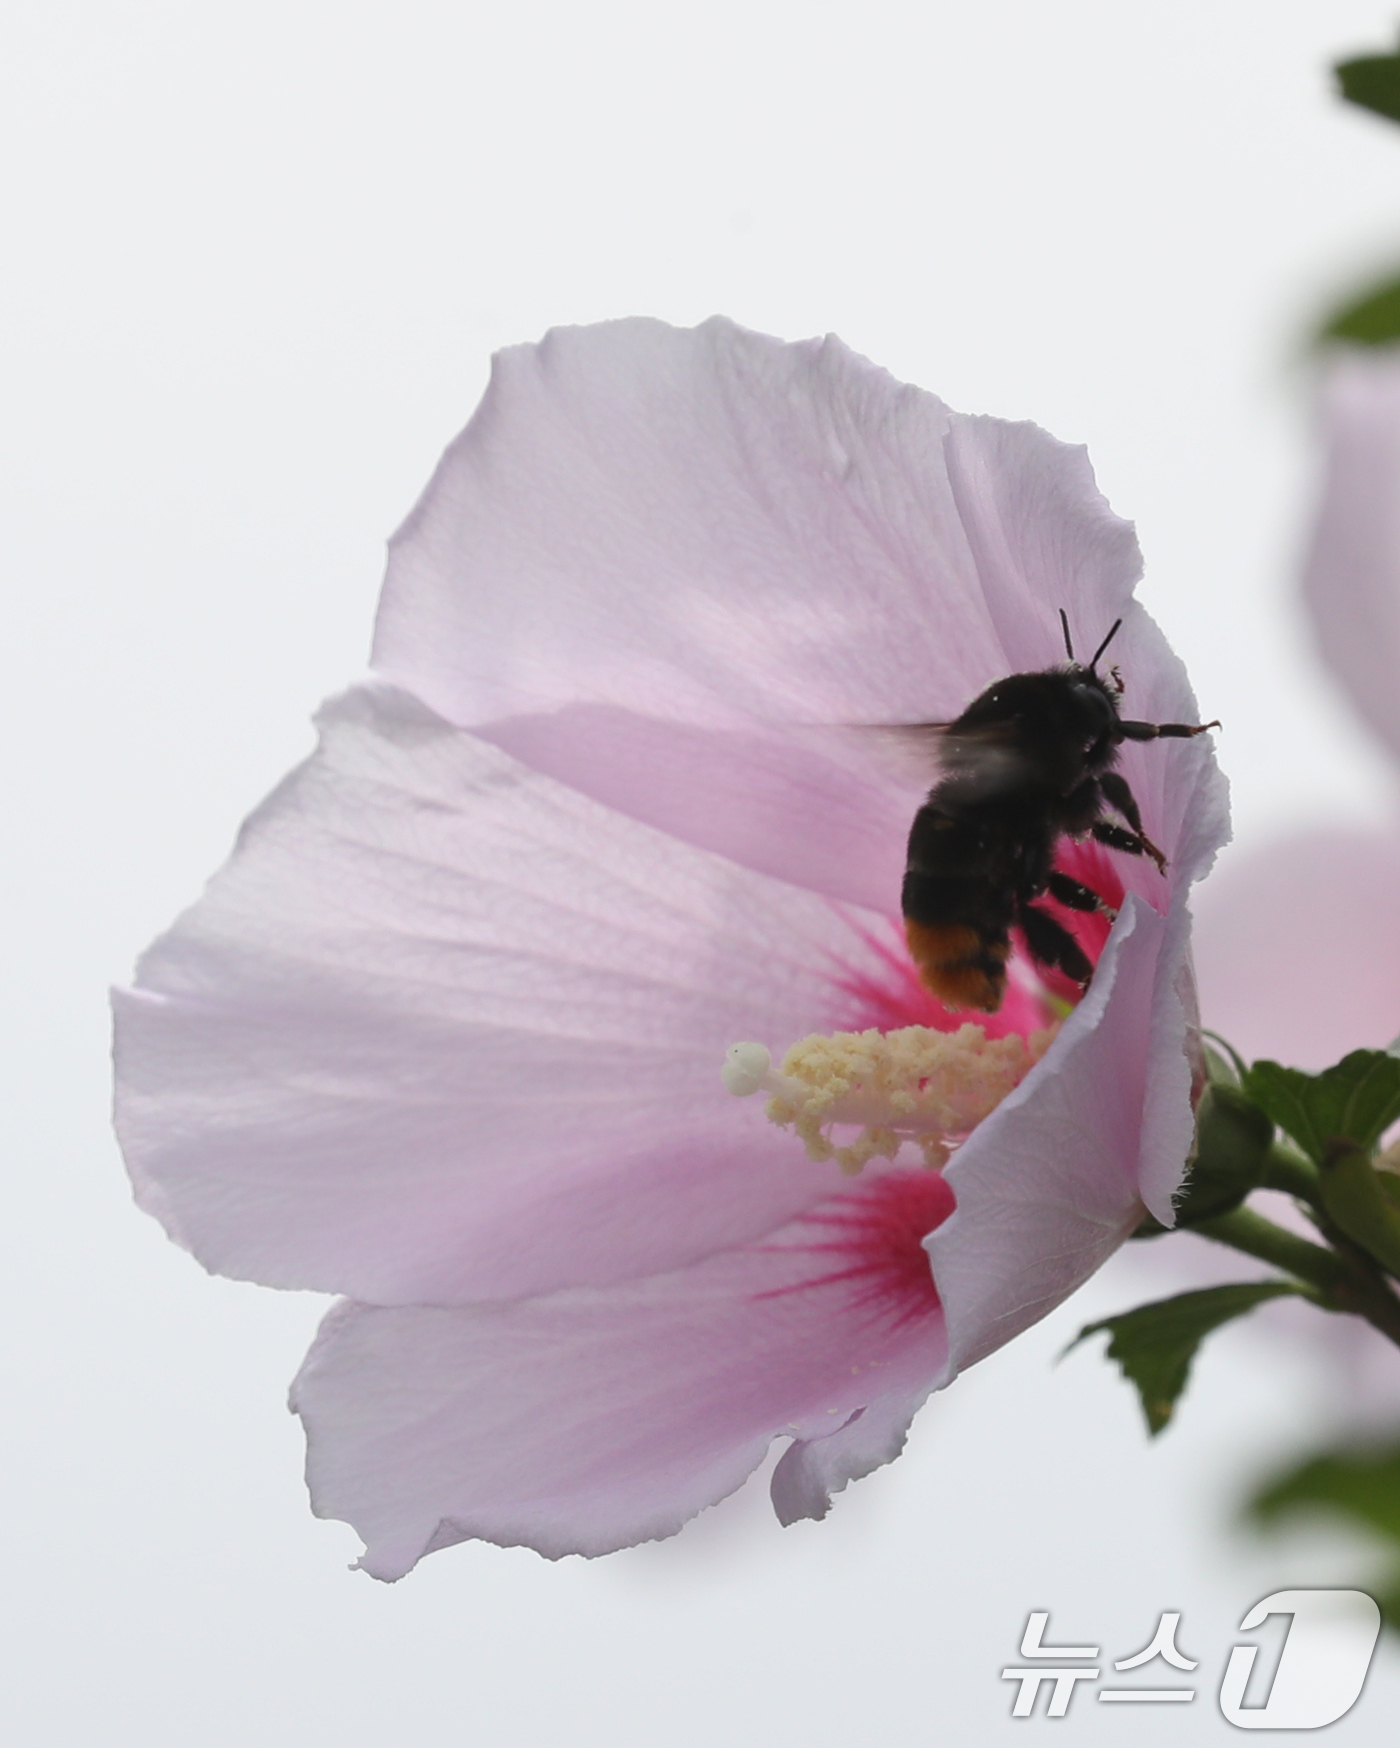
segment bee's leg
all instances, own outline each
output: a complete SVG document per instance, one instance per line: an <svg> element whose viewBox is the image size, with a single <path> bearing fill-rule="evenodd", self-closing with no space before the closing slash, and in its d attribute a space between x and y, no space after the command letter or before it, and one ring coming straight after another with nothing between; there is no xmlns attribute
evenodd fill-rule
<svg viewBox="0 0 1400 1748"><path fill-rule="evenodd" d="M1137 854L1151 856L1161 873L1166 875L1166 858L1143 829L1143 817L1138 809L1138 800L1127 784L1127 778L1114 771L1105 771L1098 782L1109 808L1117 808L1143 847Z"/></svg>
<svg viewBox="0 0 1400 1748"><path fill-rule="evenodd" d="M1156 862L1160 872L1165 870L1165 857L1146 835L1138 806L1128 783L1121 774L1111 771L1103 774L1099 781L1103 795L1125 820L1131 830L1141 842L1143 849L1139 853L1146 853Z"/></svg>
<svg viewBox="0 0 1400 1748"><path fill-rule="evenodd" d="M1023 902L1019 907L1018 919L1033 957L1042 964L1059 969L1076 982L1086 986L1092 975L1092 964L1072 935L1055 919L1031 903Z"/></svg>
<svg viewBox="0 0 1400 1748"><path fill-rule="evenodd" d="M1165 874L1167 864L1163 853L1140 833L1128 831L1122 827L1100 820L1090 828L1091 834L1095 839L1109 847L1131 854L1149 856L1156 864L1160 872Z"/></svg>
<svg viewBox="0 0 1400 1748"><path fill-rule="evenodd" d="M1139 809L1130 787L1120 773L1110 771L1104 773L1098 781L1103 795L1125 820L1131 829L1139 835L1143 835L1143 825Z"/></svg>
<svg viewBox="0 0 1400 1748"><path fill-rule="evenodd" d="M1138 721L1120 719L1117 726L1119 738L1137 741L1146 741L1158 738L1190 738L1222 726L1218 720L1199 725L1189 725L1176 723L1154 724Z"/></svg>
<svg viewBox="0 0 1400 1748"><path fill-rule="evenodd" d="M1117 913L1101 896L1082 883L1057 870L1048 875L1047 888L1051 895L1068 907L1077 911L1103 914L1111 920L1116 919Z"/></svg>

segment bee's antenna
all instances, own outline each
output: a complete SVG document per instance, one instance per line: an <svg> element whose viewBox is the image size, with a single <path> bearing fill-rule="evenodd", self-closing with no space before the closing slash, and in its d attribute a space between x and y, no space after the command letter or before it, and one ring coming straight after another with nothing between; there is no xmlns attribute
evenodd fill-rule
<svg viewBox="0 0 1400 1748"><path fill-rule="evenodd" d="M1094 672L1098 661L1122 625L1123 621L1121 616L1112 626L1095 653L1089 665L1090 673Z"/></svg>
<svg viewBox="0 0 1400 1748"><path fill-rule="evenodd" d="M1067 616L1065 611L1062 607L1059 611L1067 655L1072 663L1075 659Z"/></svg>

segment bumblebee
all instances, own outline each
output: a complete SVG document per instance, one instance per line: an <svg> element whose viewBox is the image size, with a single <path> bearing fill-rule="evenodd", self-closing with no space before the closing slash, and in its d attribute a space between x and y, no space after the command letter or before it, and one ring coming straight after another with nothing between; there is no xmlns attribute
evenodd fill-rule
<svg viewBox="0 0 1400 1748"><path fill-rule="evenodd" d="M951 723L925 726L938 737L940 776L912 821L901 904L908 946L925 985L949 1007L995 1012L1004 998L1012 927L1019 927L1033 960L1087 987L1094 967L1073 935L1036 901L1048 895L1073 911L1114 913L1098 893L1053 866L1060 837L1090 837L1113 849L1150 858L1165 873L1166 859L1145 833L1137 802L1125 778L1114 768L1122 742L1191 737L1220 725L1150 724L1121 718L1117 705L1124 686L1116 668L1103 678L1096 667L1123 622L1117 619L1086 667L1075 660L1066 614L1060 613L1069 664L1044 671L1009 675L986 689Z"/></svg>

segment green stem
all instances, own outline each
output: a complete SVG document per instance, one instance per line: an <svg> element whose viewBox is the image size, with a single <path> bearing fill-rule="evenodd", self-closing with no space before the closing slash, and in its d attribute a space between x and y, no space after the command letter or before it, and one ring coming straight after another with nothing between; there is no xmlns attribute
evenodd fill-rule
<svg viewBox="0 0 1400 1748"><path fill-rule="evenodd" d="M1366 1252L1339 1233L1329 1229L1328 1234L1347 1268L1347 1276L1337 1295L1338 1309L1362 1316L1396 1345L1400 1347L1400 1301Z"/></svg>
<svg viewBox="0 0 1400 1748"><path fill-rule="evenodd" d="M1203 1029L1202 1036L1220 1047L1229 1057L1234 1067L1237 1085L1243 1083L1248 1071L1247 1066L1236 1049L1221 1035L1208 1029Z"/></svg>
<svg viewBox="0 0 1400 1748"><path fill-rule="evenodd" d="M1276 1140L1271 1144L1266 1159L1262 1186L1285 1192L1304 1202L1311 1208L1323 1209L1319 1170L1310 1159L1287 1144Z"/></svg>
<svg viewBox="0 0 1400 1748"><path fill-rule="evenodd" d="M1317 1289L1325 1302L1331 1306L1337 1288L1345 1276L1344 1264L1331 1251L1276 1225L1251 1209L1242 1208L1196 1223L1189 1229L1205 1237L1267 1262Z"/></svg>
<svg viewBox="0 0 1400 1748"><path fill-rule="evenodd" d="M1189 1230L1273 1265L1313 1289L1309 1296L1325 1308L1360 1316L1400 1347L1400 1302L1362 1252L1336 1233L1337 1250L1331 1250L1285 1230L1252 1210L1243 1208L1197 1223Z"/></svg>

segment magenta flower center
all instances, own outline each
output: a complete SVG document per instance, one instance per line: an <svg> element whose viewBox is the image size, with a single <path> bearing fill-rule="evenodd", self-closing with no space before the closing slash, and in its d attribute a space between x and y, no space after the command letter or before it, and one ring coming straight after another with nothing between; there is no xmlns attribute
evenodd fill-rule
<svg viewBox="0 0 1400 1748"><path fill-rule="evenodd" d="M802 1225L819 1233L811 1242L781 1246L782 1251L823 1259L810 1276L757 1296L767 1299L806 1290L844 1285L851 1289L849 1303L901 1326L938 1310L940 1302L923 1241L955 1208L954 1196L941 1174L919 1170L899 1170L866 1180L860 1187L825 1201L802 1218Z"/></svg>

